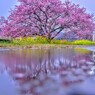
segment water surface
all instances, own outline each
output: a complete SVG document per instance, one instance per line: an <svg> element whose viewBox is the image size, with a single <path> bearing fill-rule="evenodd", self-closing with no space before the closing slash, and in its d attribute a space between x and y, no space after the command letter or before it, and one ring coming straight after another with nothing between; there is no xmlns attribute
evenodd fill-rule
<svg viewBox="0 0 95 95"><path fill-rule="evenodd" d="M4 49L0 51L0 95L95 95L95 53L84 49L68 48L60 48L58 49L34 49L14 50L4 50Z"/></svg>

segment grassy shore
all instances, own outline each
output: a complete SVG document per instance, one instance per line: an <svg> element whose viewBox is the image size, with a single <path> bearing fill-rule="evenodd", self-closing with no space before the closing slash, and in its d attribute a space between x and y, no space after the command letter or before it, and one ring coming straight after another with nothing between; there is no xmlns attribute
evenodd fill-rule
<svg viewBox="0 0 95 95"><path fill-rule="evenodd" d="M72 41L62 40L54 40L56 39L53 40L49 43L47 40L47 39L40 37L33 38L29 37L26 38L14 39L10 41L0 41L0 47L3 48L18 48L16 47L21 48L36 48L34 49L39 48L47 48L52 47L57 48L61 47L59 48L64 47L77 47L78 46L79 47L89 46L93 45L91 46L95 45L95 42L88 40L78 40L74 41L70 42Z"/></svg>
<svg viewBox="0 0 95 95"><path fill-rule="evenodd" d="M6 44L0 44L0 48L4 48L13 49L25 49L29 48L34 49L43 49L56 48L69 48L67 47L72 48L84 48L92 45L71 45L57 44L38 44L24 45L20 45Z"/></svg>

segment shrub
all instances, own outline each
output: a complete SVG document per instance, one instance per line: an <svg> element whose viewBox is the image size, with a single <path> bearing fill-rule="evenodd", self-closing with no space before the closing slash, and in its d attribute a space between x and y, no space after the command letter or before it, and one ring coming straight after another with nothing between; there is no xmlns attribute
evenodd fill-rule
<svg viewBox="0 0 95 95"><path fill-rule="evenodd" d="M53 40L52 39L51 44L61 44L68 45L72 43L67 40L59 40L55 39L57 40Z"/></svg>
<svg viewBox="0 0 95 95"><path fill-rule="evenodd" d="M13 41L14 44L23 45L36 44L47 44L48 42L46 38L39 36L35 37L27 37L23 38L15 39Z"/></svg>
<svg viewBox="0 0 95 95"><path fill-rule="evenodd" d="M77 40L73 42L72 43L72 44L77 45L95 45L95 42L88 40Z"/></svg>
<svg viewBox="0 0 95 95"><path fill-rule="evenodd" d="M35 43L42 44L48 44L49 43L47 39L47 38L41 36L37 36L35 39Z"/></svg>

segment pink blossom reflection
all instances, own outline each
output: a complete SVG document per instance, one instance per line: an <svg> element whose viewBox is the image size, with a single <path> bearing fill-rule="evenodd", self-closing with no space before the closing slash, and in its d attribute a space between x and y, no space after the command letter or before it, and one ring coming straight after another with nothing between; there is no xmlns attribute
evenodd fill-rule
<svg viewBox="0 0 95 95"><path fill-rule="evenodd" d="M12 81L14 86L16 87L16 90L18 94L13 94L16 95L95 95L95 89L94 91L95 85L95 63L93 59L93 52L81 49L67 48L62 49L64 48L60 49L53 49L35 50L31 49L19 50L14 50L0 51L0 74L4 74L4 72L7 72L7 74ZM1 80L0 79L0 83L5 81ZM4 89L7 90L7 87Z"/></svg>

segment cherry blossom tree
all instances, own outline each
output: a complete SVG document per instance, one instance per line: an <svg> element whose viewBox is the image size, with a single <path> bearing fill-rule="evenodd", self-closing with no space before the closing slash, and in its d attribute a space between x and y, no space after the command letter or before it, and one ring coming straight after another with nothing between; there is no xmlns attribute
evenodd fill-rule
<svg viewBox="0 0 95 95"><path fill-rule="evenodd" d="M93 32L95 28L94 17L94 16L87 13L85 8L82 8L78 5L76 5L69 1L68 0L63 3L59 0L17 0L21 3L17 6L16 6L14 10L12 10L10 16L8 17L8 21L6 25L3 28L3 34L6 36L10 36L15 38L16 37L21 37L37 35L45 37L50 41L60 34L62 32L70 32L75 31L79 34L84 35L85 32L89 33Z"/></svg>

